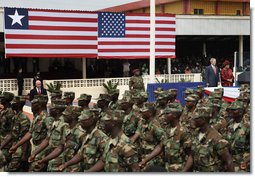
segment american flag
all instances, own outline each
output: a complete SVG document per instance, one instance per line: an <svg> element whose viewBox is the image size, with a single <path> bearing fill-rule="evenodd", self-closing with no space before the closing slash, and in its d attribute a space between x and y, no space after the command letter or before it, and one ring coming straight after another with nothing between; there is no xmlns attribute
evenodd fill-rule
<svg viewBox="0 0 255 177"><path fill-rule="evenodd" d="M43 57L48 58L52 57L103 58L133 59L144 58L149 58L150 50L150 19L149 14L136 14L105 12L90 12L70 11L48 10L40 10L13 8L5 8L5 49L6 57ZM175 15L165 14L157 14L156 19L156 58L175 58Z"/></svg>

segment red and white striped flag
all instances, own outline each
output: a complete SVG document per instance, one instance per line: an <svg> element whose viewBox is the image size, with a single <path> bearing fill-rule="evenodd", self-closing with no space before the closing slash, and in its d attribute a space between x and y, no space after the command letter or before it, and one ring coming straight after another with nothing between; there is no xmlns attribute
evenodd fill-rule
<svg viewBox="0 0 255 177"><path fill-rule="evenodd" d="M97 58L97 28L98 24L97 19L97 13L92 13L69 11L37 10L24 9L5 8L5 41L6 47L5 51L7 57L46 57L90 57Z"/></svg>
<svg viewBox="0 0 255 177"><path fill-rule="evenodd" d="M90 58L116 58L121 59L125 58L130 59L149 58L150 48L150 19L149 14L131 14L104 12L91 12L69 11L47 10L37 10L14 8L5 8L5 49L6 57L39 57L43 58L58 57L75 57L79 58L83 57ZM156 14L156 58L175 58L175 15L164 14L160 15Z"/></svg>
<svg viewBox="0 0 255 177"><path fill-rule="evenodd" d="M149 58L150 54L150 18L149 14L136 14L108 13L102 12L99 16L99 24L104 22L104 25L99 25L98 52L99 58L126 58L130 59L145 58ZM161 15L157 14L156 17L156 35L155 42L156 58L175 58L175 15L165 14ZM100 36L100 28L104 28L101 32L105 32L109 36ZM123 16L119 19L118 15ZM108 20L102 20L101 18L104 18Z"/></svg>

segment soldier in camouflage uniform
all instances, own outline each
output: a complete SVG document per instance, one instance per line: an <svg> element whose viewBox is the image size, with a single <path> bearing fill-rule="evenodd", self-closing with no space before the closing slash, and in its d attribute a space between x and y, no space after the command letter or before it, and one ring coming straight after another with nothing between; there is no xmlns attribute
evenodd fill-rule
<svg viewBox="0 0 255 177"><path fill-rule="evenodd" d="M154 95L156 99L157 99L161 92L164 91L163 88L159 87L155 90L154 91Z"/></svg>
<svg viewBox="0 0 255 177"><path fill-rule="evenodd" d="M189 96L185 98L186 104L182 113L181 118L180 116L180 121L182 125L188 127L190 123L189 121L190 121L192 116L195 112L196 108L196 105L198 100L196 99L192 96L194 94L189 95Z"/></svg>
<svg viewBox="0 0 255 177"><path fill-rule="evenodd" d="M15 115L13 110L12 110L10 106L10 102L11 102L14 96L15 95L9 92L3 92L1 96L0 94L0 103L3 107L3 108L0 113L0 143L2 143L2 142L6 136L6 135L10 133L12 129L12 122L14 115ZM2 154L3 153L8 163L10 160L10 155L8 152L9 147L10 149L11 144L7 144L2 150Z"/></svg>
<svg viewBox="0 0 255 177"><path fill-rule="evenodd" d="M82 109L83 110L89 110L89 104L91 101L92 96L87 94L80 94L80 97L78 99L78 107L79 105Z"/></svg>
<svg viewBox="0 0 255 177"><path fill-rule="evenodd" d="M250 123L250 90L244 90L246 91L241 91L239 97L238 96L237 100L243 102L244 106L244 114L243 118L245 122Z"/></svg>
<svg viewBox="0 0 255 177"><path fill-rule="evenodd" d="M52 117L47 116L45 112L43 110L43 105L48 101L43 98L45 97L39 97L41 98L33 99L32 102L32 112L38 116L34 118L30 126L29 130L16 144L12 145L12 146L9 151L11 153L15 153L18 148L19 147L32 139L32 151L38 147L46 137L47 135L48 130L51 128L53 121L54 121ZM31 172L34 168L34 166L33 162L30 166L30 170Z"/></svg>
<svg viewBox="0 0 255 177"><path fill-rule="evenodd" d="M230 171L234 171L233 161L228 149L228 141L224 139L217 131L209 125L209 121L212 116L212 109L209 107L202 107L198 109L198 113L194 116L192 118L196 127L199 128L199 135L194 138L192 142L191 153L184 167L184 171L190 171L193 167L193 171L198 172L213 172Z"/></svg>
<svg viewBox="0 0 255 177"><path fill-rule="evenodd" d="M123 125L122 129L126 136L131 137L134 135L137 129L139 120L140 120L140 115L135 112L133 108L132 110L133 103L132 100L131 100L127 98L122 98L124 99L120 100L118 104L119 104L120 109L124 111L125 113L123 121Z"/></svg>
<svg viewBox="0 0 255 177"><path fill-rule="evenodd" d="M134 148L134 147L131 143L130 139L123 133L121 128L122 126L122 118L119 116L107 115L102 118L104 120L104 124L106 132L110 135L110 139L107 142L105 146L102 158L91 168L87 172L100 171L104 169L105 172L121 172L134 171L138 171L140 170L138 164L138 155Z"/></svg>
<svg viewBox="0 0 255 177"><path fill-rule="evenodd" d="M94 115L91 111L87 110L86 112L82 112L81 116L79 116L79 121L81 126L86 132L86 137L85 137L81 147L76 155L70 160L59 166L59 171L62 171L67 168L80 163L81 161L82 171L86 171L88 170L96 164L100 159L102 157L105 145L108 138L106 134L97 128L96 125L97 120Z"/></svg>
<svg viewBox="0 0 255 177"><path fill-rule="evenodd" d="M111 110L109 108L110 98L108 94L100 94L98 99L97 97L98 102L97 100L97 105L96 105L99 109L100 107L100 115L98 117L99 121L97 123L98 128L102 130L103 130L103 120L102 122L101 117L105 116L107 112L107 111Z"/></svg>
<svg viewBox="0 0 255 177"><path fill-rule="evenodd" d="M148 156L150 156L154 149L162 143L164 138L165 134L164 130L161 128L160 124L156 118L155 116L156 114L155 104L151 103L146 103L143 109L141 110L143 119L139 121L138 128L135 135L131 138L132 143L133 142L138 141L138 144L140 144L140 148L138 148L142 151L140 152L139 153L141 160L140 166L143 168L146 167L153 165L163 165L162 153L153 158L145 164L146 163L142 163L144 159Z"/></svg>
<svg viewBox="0 0 255 177"><path fill-rule="evenodd" d="M25 98L20 96L18 97L14 97L14 98L11 103L12 110L13 110L15 114L13 118L12 129L10 133L6 137L2 143L0 148L1 150L10 145L15 144L28 132L30 125L30 121L27 116L23 113L22 109L25 104ZM24 167L24 163L26 163L27 159L26 154L28 146L27 145L25 146L19 147L16 152L9 157L10 161L7 166L6 171L11 172L18 172L23 170L22 167Z"/></svg>
<svg viewBox="0 0 255 177"><path fill-rule="evenodd" d="M119 89L117 89L115 90L110 93L109 94L111 102L109 104L109 108L112 110L114 110L118 108L118 104L117 103L119 95Z"/></svg>
<svg viewBox="0 0 255 177"><path fill-rule="evenodd" d="M47 135L47 136L38 147L32 152L30 157L29 160L30 163L33 162L33 171L37 171L41 169L47 165L48 164L41 164L43 165L38 164L38 161L45 157L47 155L57 147L61 142L63 135L64 137L64 132L68 127L67 123L62 122L60 119L61 116L66 107L66 101L62 99L57 99L53 100L52 105L49 107L50 115L54 120L52 127L48 130Z"/></svg>
<svg viewBox="0 0 255 177"><path fill-rule="evenodd" d="M198 108L205 105L209 103L209 101L208 97L205 97L204 94L204 86L201 85L196 87L198 88L195 90L195 92L199 97L198 103L197 103L196 107Z"/></svg>
<svg viewBox="0 0 255 177"><path fill-rule="evenodd" d="M210 105L212 109L212 117L209 121L209 124L215 129L222 135L224 136L226 132L227 128L227 123L226 119L222 116L220 116L219 112L221 108L221 105L219 103L215 102L214 104L214 102L211 104Z"/></svg>
<svg viewBox="0 0 255 177"><path fill-rule="evenodd" d="M62 91L60 90L55 90L50 94L51 98L51 102L52 102L57 99L61 99L62 97Z"/></svg>
<svg viewBox="0 0 255 177"><path fill-rule="evenodd" d="M148 94L145 92L141 92L136 95L133 95L131 98L134 103L133 108L134 111L138 114L140 114L140 109L142 109L145 102L147 102L148 98Z"/></svg>
<svg viewBox="0 0 255 177"><path fill-rule="evenodd" d="M156 116L156 118L160 124L163 129L166 125L164 119L164 115L163 113L165 109L167 106L169 95L167 91L162 91L157 98Z"/></svg>
<svg viewBox="0 0 255 177"><path fill-rule="evenodd" d="M78 117L79 117L81 113L81 109L79 107L69 106L68 106L62 114L64 115L64 121L69 124L68 125L64 131L64 135L61 139L61 141L60 145L56 147L53 151L41 160L38 161L38 164L44 164L48 162L48 166L47 171L50 172L54 172L58 171L58 167L62 164L71 159L78 151L81 146L84 136L86 136L86 132L81 128L78 122ZM69 167L71 168L66 169L66 171L72 171L77 172L81 170L80 166L76 166L73 168Z"/></svg>
<svg viewBox="0 0 255 177"><path fill-rule="evenodd" d="M186 142L187 142L187 138L188 138L186 129L180 124L179 120L182 110L183 109L175 108L171 108L167 107L164 112L166 124L165 131L166 133L163 142L155 148L153 152L149 155L145 157L145 159L139 164L142 165L142 166L155 157L163 151L164 153L164 160L165 168L166 168L168 172L173 172L182 171L186 161L186 158L188 150L186 149L190 148Z"/></svg>
<svg viewBox="0 0 255 177"><path fill-rule="evenodd" d="M66 105L68 106L72 106L73 105L73 101L75 97L75 93L73 92L64 92L63 99L67 100L66 101Z"/></svg>
<svg viewBox="0 0 255 177"><path fill-rule="evenodd" d="M248 122L244 122L243 118L244 108L243 103L239 101L234 101L227 109L227 110L229 114L228 115L230 118L230 122L228 128L226 139L229 141L230 145L230 150L233 157L234 162L235 166L235 170L236 172L241 171L250 171L250 125Z"/></svg>
<svg viewBox="0 0 255 177"><path fill-rule="evenodd" d="M142 76L140 76L140 71L139 69L135 69L133 70L134 76L131 77L129 83L129 89L132 90L145 91L145 89Z"/></svg>

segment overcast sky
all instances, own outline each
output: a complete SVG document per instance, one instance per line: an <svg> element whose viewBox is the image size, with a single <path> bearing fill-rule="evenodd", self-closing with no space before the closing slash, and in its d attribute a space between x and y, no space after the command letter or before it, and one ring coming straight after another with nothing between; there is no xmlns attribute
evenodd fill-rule
<svg viewBox="0 0 255 177"><path fill-rule="evenodd" d="M110 7L128 3L138 1L140 0L0 0L0 7L11 7L32 8L52 9L73 10L78 10L93 11L102 9Z"/></svg>

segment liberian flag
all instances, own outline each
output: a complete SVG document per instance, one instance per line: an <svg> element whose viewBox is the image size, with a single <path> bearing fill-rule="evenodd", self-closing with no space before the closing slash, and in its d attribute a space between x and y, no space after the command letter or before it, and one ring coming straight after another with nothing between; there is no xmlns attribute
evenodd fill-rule
<svg viewBox="0 0 255 177"><path fill-rule="evenodd" d="M128 59L149 58L150 54L150 18L149 14L134 14L124 13L102 12L61 11L59 10L40 10L13 8L5 8L5 51L6 57L42 57L40 58L62 57L109 58ZM175 58L175 15L165 14L156 14L156 58Z"/></svg>

